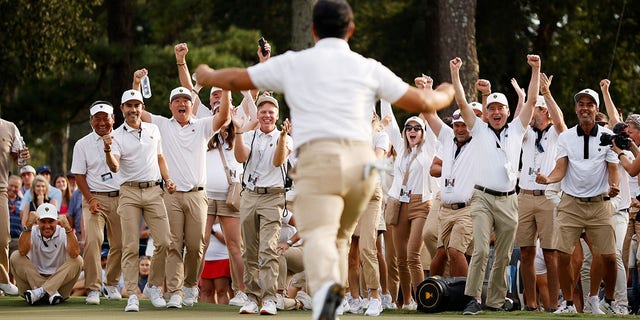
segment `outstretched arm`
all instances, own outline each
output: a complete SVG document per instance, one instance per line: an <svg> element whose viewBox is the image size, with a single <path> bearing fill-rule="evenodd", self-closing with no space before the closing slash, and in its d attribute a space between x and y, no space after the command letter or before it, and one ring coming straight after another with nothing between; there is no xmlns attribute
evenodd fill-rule
<svg viewBox="0 0 640 320"><path fill-rule="evenodd" d="M606 79L602 79L600 82L600 87L602 92L607 114L609 118L609 124L612 128L616 124L623 121L620 116L612 100L609 90L610 84L610 80Z"/></svg>
<svg viewBox="0 0 640 320"><path fill-rule="evenodd" d="M553 124L558 134L565 131L567 128L563 115L562 111L558 105L550 92L550 86L554 75L548 76L544 73L540 73L540 92L544 99L548 109L549 114L551 118Z"/></svg>
<svg viewBox="0 0 640 320"><path fill-rule="evenodd" d="M538 55L527 55L527 63L531 66L532 70L531 78L528 89L528 96L524 106L519 117L523 127L527 127L531 120L533 113L533 109L537 100L539 90L540 76L541 60Z"/></svg>
<svg viewBox="0 0 640 320"><path fill-rule="evenodd" d="M461 114L466 125L471 129L472 129L474 125L477 118L471 106L467 102L465 95L464 88L462 85L459 72L462 65L462 60L458 56L450 61L450 69L453 85L455 89L455 98Z"/></svg>

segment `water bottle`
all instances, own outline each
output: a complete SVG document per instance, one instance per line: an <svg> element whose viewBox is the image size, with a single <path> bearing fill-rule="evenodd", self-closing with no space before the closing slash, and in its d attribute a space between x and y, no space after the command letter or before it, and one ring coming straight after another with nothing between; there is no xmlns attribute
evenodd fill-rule
<svg viewBox="0 0 640 320"><path fill-rule="evenodd" d="M148 76L144 76L141 80L142 92L143 97L146 98L150 98L152 95L150 85L150 81Z"/></svg>
<svg viewBox="0 0 640 320"><path fill-rule="evenodd" d="M24 141L23 137L20 137L20 144L21 144L18 156L18 166L21 167L25 166L27 163L27 159L25 158L23 158L22 153L23 150L27 149L27 147Z"/></svg>

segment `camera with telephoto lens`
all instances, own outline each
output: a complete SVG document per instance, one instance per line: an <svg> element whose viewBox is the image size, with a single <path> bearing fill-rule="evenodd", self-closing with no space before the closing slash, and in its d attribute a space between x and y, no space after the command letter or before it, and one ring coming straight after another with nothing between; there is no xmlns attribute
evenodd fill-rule
<svg viewBox="0 0 640 320"><path fill-rule="evenodd" d="M600 139L600 146L612 145L614 141L617 147L623 150L629 150L632 141L631 140L624 130L627 128L627 124L621 122L616 124L613 128L614 134L602 133Z"/></svg>

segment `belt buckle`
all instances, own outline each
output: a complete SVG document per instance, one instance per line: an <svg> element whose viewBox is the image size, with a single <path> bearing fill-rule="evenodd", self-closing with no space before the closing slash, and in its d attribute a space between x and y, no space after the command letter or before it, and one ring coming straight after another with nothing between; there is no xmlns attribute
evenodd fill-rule
<svg viewBox="0 0 640 320"><path fill-rule="evenodd" d="M261 194L267 194L268 192L268 188L264 187L259 187L255 188L256 193Z"/></svg>
<svg viewBox="0 0 640 320"><path fill-rule="evenodd" d="M108 197L117 197L119 195L118 192L119 191L111 191L107 193Z"/></svg>
<svg viewBox="0 0 640 320"><path fill-rule="evenodd" d="M540 196L544 195L544 191L542 190L533 190L533 195L536 196Z"/></svg>
<svg viewBox="0 0 640 320"><path fill-rule="evenodd" d="M455 204L451 204L451 209L453 210L457 210L461 208L459 204L457 203L453 203Z"/></svg>

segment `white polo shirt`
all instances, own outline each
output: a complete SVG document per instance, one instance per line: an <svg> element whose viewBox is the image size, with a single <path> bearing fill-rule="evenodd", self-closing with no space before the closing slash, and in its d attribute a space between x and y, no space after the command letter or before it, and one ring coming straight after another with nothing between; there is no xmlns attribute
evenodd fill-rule
<svg viewBox="0 0 640 320"><path fill-rule="evenodd" d="M126 122L111 133L114 138L112 146L112 153L120 157L120 183L131 181L139 182L158 181L162 178L159 168L158 161L158 155L162 154L161 136L158 127L154 124L142 122L140 130L129 127Z"/></svg>
<svg viewBox="0 0 640 320"><path fill-rule="evenodd" d="M517 172L519 161L520 151L525 130L519 117L515 117L500 133L499 139L490 126L479 118L477 118L471 130L474 142L474 148L473 148L477 166L474 175L475 176L474 183L493 190L501 192L508 192L514 190L517 182ZM510 162L510 171L514 175L510 180L505 165Z"/></svg>
<svg viewBox="0 0 640 320"><path fill-rule="evenodd" d="M169 119L161 116L151 114L151 120L153 124L157 125L163 137L162 144L163 155L167 163L171 180L176 184L176 191L188 191L196 187L205 187L207 182L206 179L206 152L208 142L214 134L213 125L213 117L209 117L198 119L191 119L187 125L181 126L173 117Z"/></svg>
<svg viewBox="0 0 640 320"><path fill-rule="evenodd" d="M568 157L568 165L566 174L561 183L561 189L567 194L578 197L591 197L603 194L609 191L607 162L618 164L617 154L611 150L610 146L599 146L600 137L603 132L612 134L612 131L601 126L595 125L592 136L588 132L588 158L585 158L585 150L584 135L578 135L578 126L573 127L560 134L558 140L557 159Z"/></svg>
<svg viewBox="0 0 640 320"><path fill-rule="evenodd" d="M72 163L71 168L71 173L85 175L90 191L95 192L106 192L119 190L119 185L118 174L111 172L105 159L104 144L101 136L93 131L77 141L74 146Z"/></svg>
<svg viewBox="0 0 640 320"><path fill-rule="evenodd" d="M441 144L441 148L437 151L436 156L442 160L441 188L440 192L442 203L446 204L461 203L467 202L471 198L474 188L473 172L475 172L474 168L475 164L478 160L473 157L473 144L477 139L473 138L462 146L456 158L455 154L457 149L454 132L450 127L442 125L438 139Z"/></svg>
<svg viewBox="0 0 640 320"><path fill-rule="evenodd" d="M547 130L543 130L540 142L543 152L540 152L536 146L536 141L538 137L538 133L531 126L527 126L525 135L522 146L522 167L519 178L519 184L520 188L528 190L546 190L546 185L535 183L536 174L539 172L547 176L552 171L555 166L556 161L557 141L559 135L555 126L551 125Z"/></svg>
<svg viewBox="0 0 640 320"><path fill-rule="evenodd" d="M37 225L34 225L31 230L31 249L27 255L27 256L36 267L40 274L50 275L56 272L58 268L64 264L68 256L66 247L67 245L67 237L64 229L60 226L56 226L56 230L51 238L43 238Z"/></svg>
<svg viewBox="0 0 640 320"><path fill-rule="evenodd" d="M350 50L348 43L344 39L326 38L318 41L312 48L296 52L290 51L247 69L252 82L260 89L267 89L285 93L286 102L290 108L293 128L292 132L296 148L311 140L325 138L341 138L367 142L371 141L371 114L377 100L381 98L393 102L398 100L408 91L408 85L382 64L372 59L368 59Z"/></svg>
<svg viewBox="0 0 640 320"><path fill-rule="evenodd" d="M250 178L253 182L255 187L284 187L284 179L281 167L273 167L273 159L280 136L280 132L277 128L268 133L264 133L259 129L243 133L244 146L252 150L244 173L243 179L246 185ZM293 143L292 138L286 134L286 147L291 152Z"/></svg>

